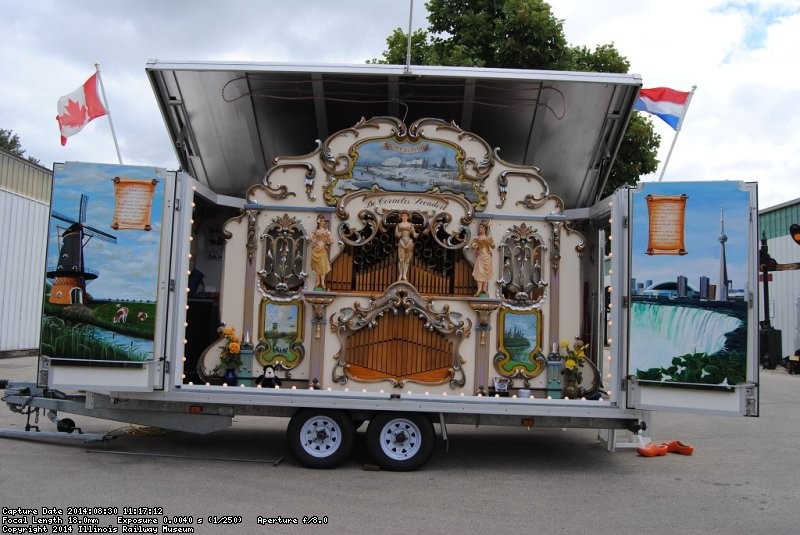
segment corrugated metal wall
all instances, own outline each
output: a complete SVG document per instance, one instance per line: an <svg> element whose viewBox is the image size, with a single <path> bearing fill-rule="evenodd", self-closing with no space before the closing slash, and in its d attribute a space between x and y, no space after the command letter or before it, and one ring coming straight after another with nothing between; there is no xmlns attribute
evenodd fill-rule
<svg viewBox="0 0 800 535"><path fill-rule="evenodd" d="M0 150L0 252L0 345L0 352L27 350L38 348L44 283L45 257L49 212L49 202L52 180L52 173L43 168Z"/></svg>
<svg viewBox="0 0 800 535"><path fill-rule="evenodd" d="M782 356L792 355L800 346L800 270L772 272L772 280L769 284L769 304L772 314L770 318L771 325L775 328L781 330L782 344ZM800 199L768 209L759 214L759 233L766 233L769 255L780 264L800 262L800 247L789 235L789 226L793 223L800 224ZM760 309L760 317L764 319L763 296L761 296L759 305Z"/></svg>
<svg viewBox="0 0 800 535"><path fill-rule="evenodd" d="M50 200L52 181L52 171L32 163L0 149L0 189L48 204Z"/></svg>

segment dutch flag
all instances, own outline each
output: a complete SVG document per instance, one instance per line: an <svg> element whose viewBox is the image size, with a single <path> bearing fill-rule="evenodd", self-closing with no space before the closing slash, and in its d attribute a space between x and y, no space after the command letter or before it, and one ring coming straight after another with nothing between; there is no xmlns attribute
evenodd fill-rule
<svg viewBox="0 0 800 535"><path fill-rule="evenodd" d="M691 92L684 92L662 87L658 88L642 89L641 88L634 104L634 109L656 115L666 122L675 130L679 130L687 108L688 108Z"/></svg>

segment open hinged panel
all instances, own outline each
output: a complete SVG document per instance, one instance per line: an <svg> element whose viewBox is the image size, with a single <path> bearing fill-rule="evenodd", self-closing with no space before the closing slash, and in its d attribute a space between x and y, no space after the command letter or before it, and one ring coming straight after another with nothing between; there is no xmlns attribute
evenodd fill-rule
<svg viewBox="0 0 800 535"><path fill-rule="evenodd" d="M483 137L491 148L498 147L502 158L517 165L534 165L542 169L569 208L589 206L598 200L626 129L641 82L639 75L429 66L353 65L319 65L151 60L145 67L182 169L216 192L241 197L250 185L260 182L276 157L306 154L335 132L352 127L363 118L394 117L406 124L431 116Z"/></svg>

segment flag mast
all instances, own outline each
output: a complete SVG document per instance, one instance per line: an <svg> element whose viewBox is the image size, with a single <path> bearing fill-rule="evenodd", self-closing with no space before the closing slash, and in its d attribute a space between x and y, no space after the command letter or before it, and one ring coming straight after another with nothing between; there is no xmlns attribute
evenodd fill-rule
<svg viewBox="0 0 800 535"><path fill-rule="evenodd" d="M663 165L661 173L658 179L658 183L662 181L664 174L673 150L679 133L687 111L693 95L695 91L697 86L693 85L690 91L688 96L680 119L677 125L675 130L675 134L667 156Z"/></svg>
<svg viewBox="0 0 800 535"><path fill-rule="evenodd" d="M110 110L106 96L102 79L100 72L100 65L98 61L95 64L96 71L102 94L103 101L111 129L112 137L113 138L118 159L120 165L123 165L118 143L114 128Z"/></svg>

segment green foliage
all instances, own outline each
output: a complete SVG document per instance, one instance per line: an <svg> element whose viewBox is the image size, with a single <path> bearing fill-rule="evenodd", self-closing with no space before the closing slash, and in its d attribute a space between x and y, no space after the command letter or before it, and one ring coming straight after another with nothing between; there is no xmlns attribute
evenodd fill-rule
<svg viewBox="0 0 800 535"><path fill-rule="evenodd" d="M718 353L711 355L704 353L692 353L674 357L671 362L671 366L664 368L653 368L646 370L637 370L637 377L642 380L658 381L672 383L690 383L715 385L720 384L726 384L732 386L746 381L746 372L745 359L739 356L735 350L729 353Z"/></svg>
<svg viewBox="0 0 800 535"><path fill-rule="evenodd" d="M97 360L121 362L142 362L148 358L147 354L136 352L121 344L114 344L97 339L91 334L89 325L83 324L74 324L61 318L49 316L44 316L41 331L41 338L42 354L64 358L72 358L84 360Z"/></svg>
<svg viewBox="0 0 800 535"><path fill-rule="evenodd" d="M1 148L19 157L25 158L24 157L25 150L22 149L21 143L17 134L13 133L13 131L9 129L0 129L0 148ZM35 164L40 164L38 159L31 157L27 157L27 160Z"/></svg>
<svg viewBox="0 0 800 535"><path fill-rule="evenodd" d="M627 73L631 63L611 44L597 45L593 50L583 46L569 46L564 35L563 21L555 17L549 4L543 0L429 0L426 4L429 26L428 30L415 30L412 35L411 63L417 65L435 65ZM604 195L624 185L635 185L641 176L655 172L658 166L657 153L661 138L655 132L651 121L634 113L605 186ZM387 50L382 53L382 59L373 59L369 63L406 64L407 34L397 27L387 39Z"/></svg>
<svg viewBox="0 0 800 535"><path fill-rule="evenodd" d="M653 173L658 169L657 151L662 137L654 131L653 124L649 117L637 113L633 113L616 157L615 161L603 190L602 196L608 196L620 187L627 185L635 185L641 176Z"/></svg>
<svg viewBox="0 0 800 535"><path fill-rule="evenodd" d="M111 303L104 302L90 303L93 313L89 315L72 312L62 305L53 304L45 300L44 305L44 314L55 316L77 323L94 325L101 328L129 336L148 339L152 339L155 326L155 303L142 303L135 306L129 305L128 321L124 323L114 323L113 318L116 312L116 306ZM135 317L139 311L145 312L148 316L145 321L140 321Z"/></svg>
<svg viewBox="0 0 800 535"><path fill-rule="evenodd" d="M376 59L368 60L367 63L374 64L405 65L406 61L408 44L407 34L400 28L396 28L386 40L387 48L382 54L382 59ZM411 52L411 64L418 65L425 65L436 64L437 60L433 56L434 52L432 47L428 43L428 32L422 29L413 32L411 38L412 43Z"/></svg>
<svg viewBox="0 0 800 535"><path fill-rule="evenodd" d="M572 47L569 51L570 56L569 61L569 70L585 72L627 73L630 67L630 62L617 51L612 42L611 44L599 45L593 50L589 50L586 46L580 46Z"/></svg>

